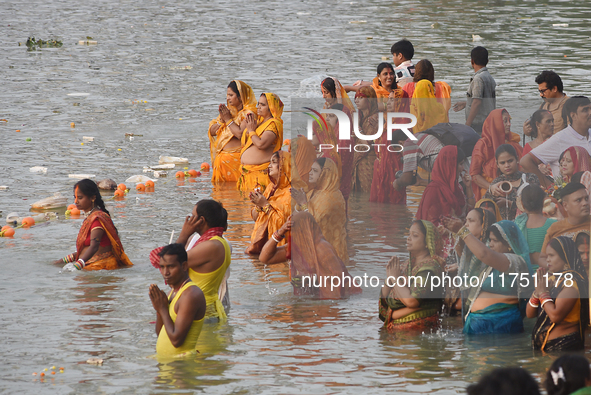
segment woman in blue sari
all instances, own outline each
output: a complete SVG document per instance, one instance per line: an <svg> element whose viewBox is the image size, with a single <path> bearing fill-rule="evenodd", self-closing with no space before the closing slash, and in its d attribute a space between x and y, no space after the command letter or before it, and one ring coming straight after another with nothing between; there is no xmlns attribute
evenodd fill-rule
<svg viewBox="0 0 591 395"><path fill-rule="evenodd" d="M488 246L476 237L465 227L459 230L458 234L475 258L472 262L468 279L469 285L468 298L465 302L466 310L464 314L465 321L463 333L470 334L503 333L518 333L523 332L523 322L521 310L519 305L521 300L530 296L533 290L533 280L528 246L523 235L519 229L513 222L504 220L490 226L487 231Z"/></svg>

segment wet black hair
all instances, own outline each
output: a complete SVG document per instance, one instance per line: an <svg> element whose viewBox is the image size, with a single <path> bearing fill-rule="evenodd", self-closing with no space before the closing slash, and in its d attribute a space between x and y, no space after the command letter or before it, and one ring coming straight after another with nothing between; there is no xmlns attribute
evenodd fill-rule
<svg viewBox="0 0 591 395"><path fill-rule="evenodd" d="M552 113L550 111L543 109L539 109L532 114L530 122L531 130L531 132L530 137L535 138L539 137L538 136L538 130L536 124L542 121L542 119L546 113L549 113L552 117Z"/></svg>
<svg viewBox="0 0 591 395"><path fill-rule="evenodd" d="M589 234L583 231L582 231L578 233L576 237L575 242L576 247L577 247L584 244L588 245L590 244L590 240L591 238Z"/></svg>
<svg viewBox="0 0 591 395"><path fill-rule="evenodd" d="M335 83L333 79L329 77L329 78L324 79L321 84L321 86L325 88L331 95L332 98L336 98L336 88Z"/></svg>
<svg viewBox="0 0 591 395"><path fill-rule="evenodd" d="M325 157L321 157L319 158L318 158L314 161L316 162L320 165L321 169L324 168L325 162L326 162L326 158Z"/></svg>
<svg viewBox="0 0 591 395"><path fill-rule="evenodd" d="M548 244L551 248L555 250L560 258L564 263L568 263L568 261L563 248L557 238L553 238Z"/></svg>
<svg viewBox="0 0 591 395"><path fill-rule="evenodd" d="M521 193L521 199L522 205L524 209L530 212L538 213L542 213L544 202L546 195L545 191L538 185L534 184L525 186Z"/></svg>
<svg viewBox="0 0 591 395"><path fill-rule="evenodd" d="M187 253L184 245L178 243L175 243L164 246L158 255L162 257L166 255L172 255L176 256L176 259L179 264L185 263L188 259Z"/></svg>
<svg viewBox="0 0 591 395"><path fill-rule="evenodd" d="M591 379L591 372L589 366L589 362L585 356L577 354L566 354L556 359L552 364L546 375L546 380L545 384L548 395L564 395L571 394L586 386L585 381ZM560 371L561 368L565 379L558 378L555 385L552 375L552 371L556 376Z"/></svg>
<svg viewBox="0 0 591 395"><path fill-rule="evenodd" d="M393 44L391 48L391 52L393 55L399 53L403 55L403 56L406 60L410 60L413 58L414 54L414 47L410 41L406 39L403 39Z"/></svg>
<svg viewBox="0 0 591 395"><path fill-rule="evenodd" d="M591 101L585 96L574 96L565 101L563 108L562 113L563 119L568 121L568 124L572 124L572 119L571 115L573 112L576 113L579 107L591 104Z"/></svg>
<svg viewBox="0 0 591 395"><path fill-rule="evenodd" d="M110 216L109 212L106 208L98 187L96 183L92 180L88 179L84 179L79 181L75 184L73 189L75 194L76 188L79 188L79 191L85 196L90 198L95 197L95 205L104 212Z"/></svg>
<svg viewBox="0 0 591 395"><path fill-rule="evenodd" d="M495 154L495 159L498 161L499 156L503 153L507 153L513 156L518 160L519 160L519 158L516 149L510 144L502 144L496 149Z"/></svg>
<svg viewBox="0 0 591 395"><path fill-rule="evenodd" d="M477 46L472 49L471 54L471 58L477 66L486 66L488 63L488 50L485 48L481 46Z"/></svg>
<svg viewBox="0 0 591 395"><path fill-rule="evenodd" d="M560 76L555 72L551 70L545 70L540 73L535 79L535 83L538 84L546 83L547 88L550 89L557 87L558 92L563 92L563 83Z"/></svg>
<svg viewBox="0 0 591 395"><path fill-rule="evenodd" d="M220 202L210 199L204 199L197 202L196 207L197 215L204 218L207 224L210 228L221 227L227 230L228 224L227 222L228 214L226 210Z"/></svg>
<svg viewBox="0 0 591 395"><path fill-rule="evenodd" d="M434 84L435 75L434 68L431 62L427 59L421 59L415 66L415 73L413 78L413 82L418 82L424 79L429 81Z"/></svg>
<svg viewBox="0 0 591 395"><path fill-rule="evenodd" d="M467 395L496 395L500 394L507 395L540 395L539 387L535 379L523 368L514 367L512 368L498 368L483 376L478 383L467 386Z"/></svg>
<svg viewBox="0 0 591 395"><path fill-rule="evenodd" d="M583 174L584 174L584 171L580 171L576 173L571 177L571 182L580 183L581 183L581 179Z"/></svg>
<svg viewBox="0 0 591 395"><path fill-rule="evenodd" d="M240 99L240 94L236 83L234 80L229 83L228 88L230 88Z"/></svg>
<svg viewBox="0 0 591 395"><path fill-rule="evenodd" d="M560 195L561 199L563 199L567 196L571 194L580 190L585 190L586 188L582 183L570 182L561 190Z"/></svg>

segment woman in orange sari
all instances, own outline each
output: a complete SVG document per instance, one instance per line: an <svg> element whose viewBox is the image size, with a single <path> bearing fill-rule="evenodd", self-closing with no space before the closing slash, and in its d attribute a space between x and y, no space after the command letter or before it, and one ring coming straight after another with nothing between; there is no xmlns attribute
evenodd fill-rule
<svg viewBox="0 0 591 395"><path fill-rule="evenodd" d="M448 112L441 103L437 101L432 83L428 80L421 80L416 84L410 106L410 112L417 117L417 123L415 127L413 127L413 133L420 133L440 123L449 123Z"/></svg>
<svg viewBox="0 0 591 395"><path fill-rule="evenodd" d="M355 107L349 98L345 89L335 77L328 77L322 81L321 86L322 94L325 101L324 109L331 109L339 104L344 107L340 110L348 115L351 127L353 127L353 114L355 111ZM346 202L348 201L352 185L352 180L354 153L352 145L352 140L340 140L335 135L339 148L338 152L341 160L341 185L340 189ZM339 130L337 126L333 130ZM303 177L305 175L299 174Z"/></svg>
<svg viewBox="0 0 591 395"><path fill-rule="evenodd" d="M258 123L255 119L254 115L248 115L246 121L247 127L242 136L241 142L243 146L241 152L241 157L240 177L237 183L237 187L240 191L244 192L253 190L257 186L264 190L267 185L267 169L269 165L270 158L273 153L281 149L283 142L283 122L281 118L284 105L278 96L272 93L263 93L260 97L257 107L257 111L259 116Z"/></svg>
<svg viewBox="0 0 591 395"><path fill-rule="evenodd" d="M519 159L522 157L522 148L519 143L520 139L519 135L510 131L511 122L511 118L506 109L495 109L489 115L484 123L481 139L477 142L473 150L470 168L470 175L473 181L472 186L476 201L480 200L485 194L489 188L491 182L498 176L495 152L499 146L506 143L511 145L516 149Z"/></svg>
<svg viewBox="0 0 591 395"><path fill-rule="evenodd" d="M346 225L347 221L345 202L339 189L340 181L336 164L330 158L319 158L313 163L310 175L310 182L315 187L306 194L301 190L292 188L292 195L297 204L294 210L301 211L309 210L320 227L322 233L326 239L334 248L337 254L342 261L347 264L349 260L346 241L347 233Z"/></svg>
<svg viewBox="0 0 591 395"><path fill-rule="evenodd" d="M252 191L249 197L254 206L251 211L252 218L256 222L251 237L251 245L246 249L246 253L256 255L260 253L262 248L274 232L281 228L287 219L291 214L291 196L290 192L291 176L291 157L290 153L281 150L273 153L269 166L269 176L270 182L263 194L257 191ZM286 244L283 240L279 245Z"/></svg>
<svg viewBox="0 0 591 395"><path fill-rule="evenodd" d="M440 81L434 81L435 77L434 68L431 62L427 59L423 59L415 65L415 73L412 82L406 84L401 88L409 95L407 96L412 97L416 88L417 83L422 80L427 80L431 82L434 88L434 93L438 102L442 104L447 113L451 107L451 88L446 82Z"/></svg>
<svg viewBox="0 0 591 395"><path fill-rule="evenodd" d="M212 182L236 182L240 176L240 167L241 141L242 135L246 127L246 116L250 113L256 117L257 112L256 108L257 104L252 88L245 83L239 80L234 80L228 85L227 92L227 106L220 103L219 110L219 116L210 122L208 131L208 135L210 142L210 150L212 165Z"/></svg>
<svg viewBox="0 0 591 395"><path fill-rule="evenodd" d="M384 123L384 130L381 136L375 140L375 147L377 159L374 163L373 176L370 195L370 202L375 202L395 204L406 204L406 187L399 191L394 188L393 183L396 178L396 173L403 170L403 161L402 146L407 137L405 133L400 130L395 131L392 136L392 141L388 141L387 136L387 122ZM408 112L409 102L405 92L401 89L396 89L390 93L388 98L387 107L388 112ZM401 147L394 147L397 143Z"/></svg>
<svg viewBox="0 0 591 395"><path fill-rule="evenodd" d="M320 299L338 299L345 298L353 294L361 293L361 288L355 285L346 267L337 254L334 248L324 237L318 224L309 212L295 212L284 225L264 246L259 258L264 263L276 263L289 261L290 271L290 278L295 295L312 295ZM288 245L278 247L277 239L283 240L287 235ZM331 284L331 277L342 279L340 284ZM326 285L322 279L327 278Z"/></svg>
<svg viewBox="0 0 591 395"><path fill-rule="evenodd" d="M396 78L394 68L390 62L381 62L377 68L377 76L372 81L371 86L374 90L378 99L378 107L380 111L384 111L387 107L387 99L392 92L399 88L396 82ZM362 87L367 83L360 84L364 81L360 81L352 86L346 86L344 87L347 92L353 91L357 92Z"/></svg>
<svg viewBox="0 0 591 395"><path fill-rule="evenodd" d="M367 135L375 135L379 127L379 122L378 103L376 93L372 87L364 86L358 90L355 96L355 101L359 111L358 124L354 127L358 128L360 134ZM374 163L376 159L376 153L371 148L368 141L362 140L355 136L354 140L356 145L366 145L369 151L354 151L352 171L352 189L365 192L370 192L373 176Z"/></svg>
<svg viewBox="0 0 591 395"><path fill-rule="evenodd" d="M78 209L86 212L87 216L80 229L76 243L77 251L54 263L63 264L78 270L112 270L133 265L123 250L117 231L105 206L96 183L89 179L84 179L74 185L75 203Z"/></svg>
<svg viewBox="0 0 591 395"><path fill-rule="evenodd" d="M311 141L304 136L300 136L291 143L292 167L292 187L298 188L302 188L307 192L310 187L309 180L309 175L312 165L316 159L317 154Z"/></svg>

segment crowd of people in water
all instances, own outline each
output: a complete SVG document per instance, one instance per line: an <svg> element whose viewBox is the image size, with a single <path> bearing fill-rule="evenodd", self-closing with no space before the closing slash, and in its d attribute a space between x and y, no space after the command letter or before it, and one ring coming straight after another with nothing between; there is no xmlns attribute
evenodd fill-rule
<svg viewBox="0 0 591 395"><path fill-rule="evenodd" d="M471 50L471 63L475 73L467 88L466 100L452 105L450 85L436 80L433 64L425 58L413 65L414 47L407 39L392 45L393 63L379 63L374 80L343 85L333 76L323 80L319 88L325 103L322 110L340 110L349 117L353 143L367 143L357 135L377 136L371 150L351 149L351 142L339 134L339 117L327 112L313 126L313 139L305 136L283 141L283 103L277 94L266 92L257 97L248 83L234 79L227 87L226 102L218 107L219 115L210 122L207 132L210 144L213 183L233 183L250 202L253 228L247 252L267 264L288 262L295 294L333 300L361 292L360 288L344 280L338 287L326 287L303 281L306 277L338 276L349 279L347 241L348 203L351 193L367 193L371 202L406 205L406 188L415 185L425 187L407 238L408 260L395 255L386 266L386 280L380 292L378 313L387 331L437 328L442 314L461 315L465 334L524 332L524 318L535 319L531 347L545 352L582 350L591 315L589 300L589 254L591 170L591 101L585 96L566 97L560 76L554 71L542 71L535 79L543 103L523 125L523 134L532 139L522 147L520 135L511 131L510 109L496 108L495 81L488 70L488 50L479 46ZM223 236L228 224L228 213L218 201L202 199L187 218L176 243L153 250L149 259L173 289L168 295L153 284L148 293L157 313L158 355L178 356L193 352L205 319L224 320L229 301L227 287L232 248ZM85 270L114 269L131 265L94 181L84 180L75 185L76 205L89 214L79 233L76 252L59 261ZM411 136L402 129L387 134L387 113L410 113L416 120ZM433 289L428 279L447 276L465 280ZM449 110L465 111L466 124L449 123ZM395 152L378 147L393 144L401 148ZM406 285L387 279L408 278ZM560 378L570 369L564 365ZM355 92L351 102L348 92Z"/></svg>

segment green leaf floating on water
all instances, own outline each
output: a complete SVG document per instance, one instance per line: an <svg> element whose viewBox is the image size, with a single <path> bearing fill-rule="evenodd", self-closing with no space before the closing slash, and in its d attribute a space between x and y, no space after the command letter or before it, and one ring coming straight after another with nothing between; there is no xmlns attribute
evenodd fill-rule
<svg viewBox="0 0 591 395"><path fill-rule="evenodd" d="M86 39L89 40L93 40L93 37L87 36Z"/></svg>
<svg viewBox="0 0 591 395"><path fill-rule="evenodd" d="M45 40L40 39L36 40L35 37L29 37L26 43L28 50L35 50L39 48L58 48L63 46L63 42L60 40L53 39L45 41Z"/></svg>

